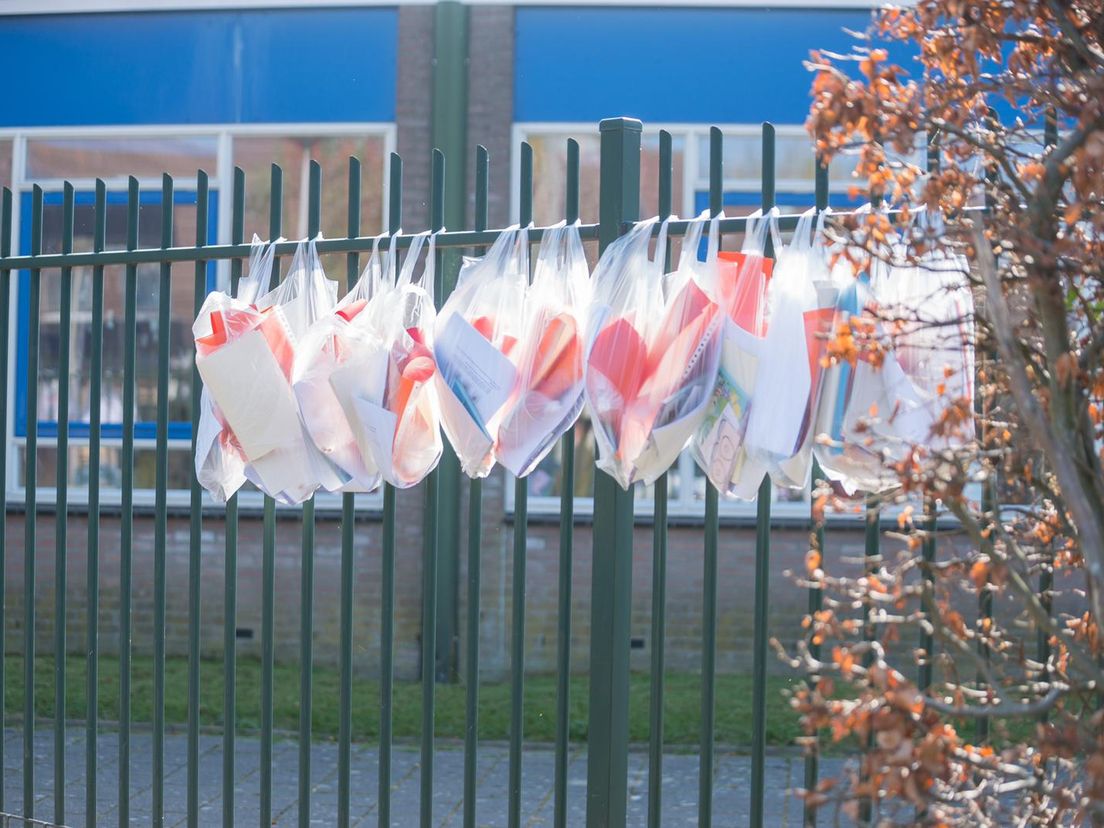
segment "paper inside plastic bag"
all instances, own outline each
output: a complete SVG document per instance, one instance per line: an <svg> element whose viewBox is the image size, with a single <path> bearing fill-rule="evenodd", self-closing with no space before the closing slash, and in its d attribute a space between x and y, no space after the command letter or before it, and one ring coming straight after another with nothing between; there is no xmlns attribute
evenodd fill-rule
<svg viewBox="0 0 1104 828"><path fill-rule="evenodd" d="M257 331L251 331L197 361L197 367L206 386L214 398L219 400L221 412L235 435L247 459L255 463L269 453L289 443L302 440L297 404L281 368L268 347L262 334Z"/></svg>
<svg viewBox="0 0 1104 828"><path fill-rule="evenodd" d="M473 425L490 441L490 435L486 426L508 400L516 379L516 369L509 359L468 322L457 314L452 314L436 340L436 353L440 374L459 404L467 413Z"/></svg>

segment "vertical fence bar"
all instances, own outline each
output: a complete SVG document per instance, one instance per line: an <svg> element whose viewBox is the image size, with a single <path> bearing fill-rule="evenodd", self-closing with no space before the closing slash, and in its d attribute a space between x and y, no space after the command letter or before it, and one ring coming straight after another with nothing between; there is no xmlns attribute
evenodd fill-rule
<svg viewBox="0 0 1104 828"><path fill-rule="evenodd" d="M164 741L165 719L165 626L168 460L168 410L171 313L171 262L161 262L158 301L158 343L157 376L155 526L154 539L154 703L152 821L156 828L160 828L164 819ZM173 242L173 178L165 173L162 183L161 206L161 248L170 248Z"/></svg>
<svg viewBox="0 0 1104 828"><path fill-rule="evenodd" d="M880 552L880 519L881 501L876 495L868 494L865 500L864 561L865 571L868 576L873 574L877 566ZM873 642L877 636L873 620L873 603L865 599L863 607L863 621L864 639L868 642ZM874 801L872 797L868 796L860 799L859 816L859 824L868 825L872 824ZM873 655L869 650L863 659L863 667L869 667L873 662ZM872 731L866 739L866 751L872 750L874 745Z"/></svg>
<svg viewBox="0 0 1104 828"><path fill-rule="evenodd" d="M819 463L814 458L810 486L810 537L813 549L820 559L819 566L823 569L824 543L825 538L823 516L818 516L815 504L815 493L819 485L825 478ZM829 167L817 157L815 171L815 207L819 214L827 209L829 197ZM816 790L818 781L819 742L814 732L814 743L807 751L804 758L804 789L810 793ZM821 610L823 598L821 588L813 583L808 589L808 612L811 617ZM816 809L807 799L803 808L803 821L806 828L813 828L817 823ZM810 641L809 648L813 658L819 659L821 647L814 641ZM815 676L809 679L810 687L816 682Z"/></svg>
<svg viewBox="0 0 1104 828"><path fill-rule="evenodd" d="M69 407L70 352L72 304L72 268L63 266L60 275L58 365L57 455L56 466L54 670L54 821L60 825L65 824L65 790L66 770L65 753L66 675L67 554ZM68 181L63 186L62 253L71 253L73 249L74 211L74 189Z"/></svg>
<svg viewBox="0 0 1104 828"><path fill-rule="evenodd" d="M442 470L440 466L430 474L426 493L425 536L423 567L423 600L421 677L422 689L420 819L422 828L428 828L432 825L433 803L435 696L437 612L437 561L439 545L439 525L437 512L441 485ZM443 228L445 165L445 156L440 150L434 149L432 155L430 197L430 223L433 232ZM443 276L440 265L442 258L438 251L435 272L436 283L434 293L437 303L443 302Z"/></svg>
<svg viewBox="0 0 1104 828"><path fill-rule="evenodd" d="M222 754L222 820L224 828L233 828L235 817L236 691L236 606L238 514L238 496L235 492L227 501L225 514L224 561L224 588L223 673L224 677ZM231 227L231 241L235 244L242 244L244 233L244 212L245 174L241 168L235 167L233 181ZM242 270L242 259L232 259L230 267L231 292L235 295ZM194 373L192 382L199 384Z"/></svg>
<svg viewBox="0 0 1104 828"><path fill-rule="evenodd" d="M463 828L473 828L476 824L479 670L480 603L482 532L482 478L469 479L467 571L467 602L465 678L466 683ZM488 223L489 167L489 154L485 146L479 145L476 150L474 224L475 230L486 230Z"/></svg>
<svg viewBox="0 0 1104 828"><path fill-rule="evenodd" d="M96 264L92 271L91 346L90 363L88 502L86 585L87 598L86 615L86 687L85 820L86 828L94 828L97 816L98 702L98 677L99 563L102 369L103 349L104 267ZM106 240L106 185L97 178L95 188L93 251L103 252ZM0 357L0 363L7 365L6 360ZM0 481L6 478L0 472ZM0 318L5 313L0 308Z"/></svg>
<svg viewBox="0 0 1104 828"><path fill-rule="evenodd" d="M699 777L699 825L707 828L712 825L712 801L713 795L714 755L715 692L719 515L718 490L707 480L705 493L704 536L701 706L701 731ZM709 200L711 216L722 211L723 185L723 135L717 127L710 129L710 177Z"/></svg>
<svg viewBox="0 0 1104 828"><path fill-rule="evenodd" d="M934 572L933 567L936 554L936 527L937 505L933 497L928 496L923 500L925 534L921 544L922 574L926 594L931 595L934 584ZM923 654L918 673L918 687L922 693L930 688L933 679L934 637L929 627L921 627L920 648ZM933 131L927 137L926 167L929 174L938 171L940 162L940 154L937 136Z"/></svg>
<svg viewBox="0 0 1104 828"><path fill-rule="evenodd" d="M11 281L11 270L6 268L0 270L0 435L6 435L0 442L0 485L7 486L8 460L7 425L9 334L9 324ZM0 733L6 733L6 705L2 700L6 698L6 667L5 663L6 647L6 568L7 554L6 531L6 509L0 509ZM13 210L12 192L9 187L4 187L0 196L0 256L5 258L11 255L11 230ZM0 768L6 768L5 739L0 739ZM7 810L4 785L0 785L0 812Z"/></svg>
<svg viewBox="0 0 1104 828"><path fill-rule="evenodd" d="M561 490L560 514L558 607L556 727L554 763L554 802L553 825L557 828L566 828L567 812L567 773L570 730L570 676L574 505L575 425L562 437ZM568 139L566 153L565 221L573 224L579 217L579 143L574 139Z"/></svg>
<svg viewBox="0 0 1104 828"><path fill-rule="evenodd" d="M1047 559L1042 565L1039 576L1039 596L1048 616L1052 618L1053 606L1054 548L1051 544ZM1049 663L1051 653L1050 634L1041 626L1037 631L1037 658L1042 667L1041 680L1049 682L1051 678ZM1045 119L1044 134L1044 143L1048 152L1058 143L1058 125L1056 112L1052 109L1048 109ZM1048 718L1048 711L1044 710L1039 715L1039 720L1045 722Z"/></svg>
<svg viewBox="0 0 1104 828"><path fill-rule="evenodd" d="M202 490L194 473L190 481L189 550L188 708L186 809L189 828L199 828L199 729L201 684L200 679L200 630L202 559ZM197 250L206 244L208 232L209 181L206 171L198 170L197 177L195 242ZM193 294L193 318L197 317L206 294L207 278L207 262L197 257L194 267ZM191 413L192 454L194 458L200 410L200 377L193 357L191 380Z"/></svg>
<svg viewBox="0 0 1104 828"><path fill-rule="evenodd" d="M668 532L668 475L665 471L656 481L653 490L653 549L651 627L650 642L651 650L649 769L648 800L648 828L659 828L662 821L662 777L664 738L664 681L665 659L666 583ZM658 214L661 219L669 217L672 211L673 159L672 136L668 131L662 129L659 134L658 193ZM664 270L670 269L670 244L664 253Z"/></svg>
<svg viewBox="0 0 1104 828"><path fill-rule="evenodd" d="M526 478L516 478L515 482L513 546L511 645L511 711L510 730L508 828L520 828L521 803L524 681L525 618L526 592L526 554L528 499L528 482ZM532 222L532 147L526 142L522 142L520 162L519 219L522 228Z"/></svg>
<svg viewBox="0 0 1104 828"><path fill-rule="evenodd" d="M37 394L28 391L26 402L25 498L24 601L24 689L23 756L23 809L25 818L34 818L34 739L35 733L34 678L36 597L36 565L35 555L37 540L37 449L38 409ZM27 389L35 389L38 385L41 272L33 268L29 273L29 321L27 361ZM43 191L35 184L32 194L32 216L31 255L40 255L42 245Z"/></svg>
<svg viewBox="0 0 1104 828"><path fill-rule="evenodd" d="M355 494L350 492L342 494L340 612L340 683L338 761L338 801L337 816L339 828L346 828L350 823L352 701L352 668L354 548ZM361 180L361 163L356 157L349 157L348 177L347 236L359 237L361 220L360 200ZM351 251L346 258L346 286L351 291L357 280L359 269L359 255Z"/></svg>
<svg viewBox="0 0 1104 828"><path fill-rule="evenodd" d="M992 582L988 573L978 595L978 632L977 649L984 663L987 667L992 656L986 639L992 627L993 600ZM981 495L982 511L990 525L1000 520L999 476L1001 464L994 462L990 474L983 484ZM979 744L987 742L990 734L991 719L988 715L975 718L975 741ZM975 402L984 406L979 424L979 442L983 447L987 445L988 429L986 425L990 415L987 402L979 396ZM991 106L987 112L986 120L991 128L996 129L999 123L999 115ZM986 171L986 183L991 186L997 181L998 171L994 168ZM991 190L986 189L985 206L988 211L992 211L995 205ZM984 673L979 665L976 681L980 690L985 683ZM990 349L983 357L984 363L991 363L997 354ZM1044 142L1048 139L1047 130L1052 115L1048 111L1044 126ZM988 546L993 547L991 538Z"/></svg>
<svg viewBox="0 0 1104 828"><path fill-rule="evenodd" d="M392 485L385 483L383 487L383 502L381 551L380 714L380 740L378 762L378 821L381 826L391 826L391 779L393 703L394 606L396 493ZM388 231L392 235L399 232L402 219L402 189L403 169L401 157L393 152L390 157ZM387 256L397 256L397 247L389 246Z"/></svg>
<svg viewBox="0 0 1104 828"><path fill-rule="evenodd" d="M769 476L765 476L759 488L756 505L755 592L753 644L753 713L750 825L754 828L762 828L764 816L766 725L766 667L768 636L770 529L772 486ZM762 129L762 206L764 213L775 206L775 130L772 124L764 123ZM781 251L773 251L768 237L766 254L773 255Z"/></svg>
<svg viewBox="0 0 1104 828"><path fill-rule="evenodd" d="M313 643L313 619L315 532L315 497L313 494L302 506L302 523L300 621L300 665L298 803L298 819L300 828L308 828L310 821L311 787L311 750ZM311 160L309 168L308 212L308 238L314 238L320 230L321 168L317 160Z"/></svg>
<svg viewBox="0 0 1104 828"><path fill-rule="evenodd" d="M865 498L864 565L865 573L870 576L876 568L879 551L880 511L881 501L875 494L867 494ZM873 603L867 599L863 603L863 634L866 642L872 642L876 637L872 617ZM859 800L858 820L861 825L870 825L872 821L874 801L868 796ZM881 207L883 194L879 191L872 193L871 202L874 208ZM874 733L870 730L865 741L865 748L868 753L874 746ZM873 661L873 652L869 648L862 660L864 667L869 667ZM869 781L864 767L861 771L861 782Z"/></svg>
<svg viewBox="0 0 1104 828"><path fill-rule="evenodd" d="M590 662L591 668L588 743L587 828L625 825L627 798L628 709L632 572L633 490L623 491L612 477L596 469L592 565L591 632ZM622 222L637 220L639 212L641 121L621 117L600 122L600 148L599 245L604 250L620 235Z"/></svg>
<svg viewBox="0 0 1104 828"><path fill-rule="evenodd" d="M260 795L259 828L270 828L272 821L272 789L273 691L275 587L275 545L276 539L275 500L266 495L264 499L264 516L262 550L262 621L261 638L262 660L261 695ZM281 235L283 174L279 165L271 164L269 239L274 240ZM279 280L279 258L274 258L269 285L274 286Z"/></svg>
<svg viewBox="0 0 1104 828"><path fill-rule="evenodd" d="M1039 577L1039 599L1048 616L1052 615L1053 594L1052 596L1054 567L1053 556L1053 546L1047 560L1043 563ZM1041 627L1037 630L1037 653L1036 657L1041 666L1040 680L1049 682L1051 678L1051 672L1049 662L1051 655L1050 636L1047 630ZM1038 717L1040 722L1046 722L1049 717L1047 710L1043 710Z"/></svg>
<svg viewBox="0 0 1104 828"><path fill-rule="evenodd" d="M130 793L131 646L132 571L133 548L133 498L136 329L137 266L129 263L125 269L124 302L123 432L121 458L121 486L119 668L119 734L118 819L120 828L129 827ZM138 249L139 187L137 179L131 176L128 183L127 250Z"/></svg>
<svg viewBox="0 0 1104 828"><path fill-rule="evenodd" d="M925 582L925 590L930 596L934 583L934 573L933 569L936 553L936 541L935 537L937 512L934 498L926 497L924 503L924 526L926 533L921 543L922 575ZM920 648L923 654L918 673L918 687L923 693L931 687L933 677L934 636L928 629L921 627Z"/></svg>
<svg viewBox="0 0 1104 828"><path fill-rule="evenodd" d="M431 129L432 145L453 161L442 168L442 201L439 227L464 227L466 222L467 126L469 31L469 8L466 3L447 0L434 4L434 24ZM460 462L447 439L437 468L435 498L437 590L434 611L436 627L433 669L437 682L455 682L458 677L458 589L460 546ZM460 266L459 250L447 249L439 252L437 270L440 289L435 293L444 301L452 291Z"/></svg>

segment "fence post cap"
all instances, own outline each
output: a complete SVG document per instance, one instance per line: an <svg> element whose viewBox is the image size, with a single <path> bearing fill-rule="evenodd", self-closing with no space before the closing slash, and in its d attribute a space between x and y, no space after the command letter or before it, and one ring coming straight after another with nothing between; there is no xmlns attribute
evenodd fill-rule
<svg viewBox="0 0 1104 828"><path fill-rule="evenodd" d="M636 131L642 131L642 122L638 119L625 117L604 119L599 122L599 131L617 130L616 129Z"/></svg>

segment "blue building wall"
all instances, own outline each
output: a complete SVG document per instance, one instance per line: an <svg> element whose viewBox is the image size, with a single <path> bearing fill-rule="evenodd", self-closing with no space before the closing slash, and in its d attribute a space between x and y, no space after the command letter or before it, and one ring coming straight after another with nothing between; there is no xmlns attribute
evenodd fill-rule
<svg viewBox="0 0 1104 828"><path fill-rule="evenodd" d="M45 126L283 122L394 121L398 14L395 8L372 8L65 15L0 18L0 75L7 80L4 106L0 108L0 126Z"/></svg>
<svg viewBox="0 0 1104 828"><path fill-rule="evenodd" d="M590 121L621 114L649 121L682 123L803 122L808 112L811 75L802 65L813 48L848 52L855 42L843 29L863 31L869 24L871 11L860 9L653 8L633 9L555 7L523 7L516 11L515 122Z"/></svg>

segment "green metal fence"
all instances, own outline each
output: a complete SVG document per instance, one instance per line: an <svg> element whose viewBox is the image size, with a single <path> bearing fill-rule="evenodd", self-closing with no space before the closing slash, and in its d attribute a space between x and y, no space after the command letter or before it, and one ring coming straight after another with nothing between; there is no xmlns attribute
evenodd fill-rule
<svg viewBox="0 0 1104 828"><path fill-rule="evenodd" d="M87 675L86 825L94 825L99 784L117 786L118 824L130 823L131 664L137 299L140 264L159 264L159 331L169 331L171 263L194 262L194 308L197 312L207 289L207 263L228 258L235 287L250 247L242 242L246 179L240 168L234 175L230 244L208 245L208 176L198 172L195 241L173 238L173 178L163 176L161 247L138 249L139 185L131 177L126 201L127 249L105 250L106 187L96 183L94 250L73 253L74 189L63 188L63 252L43 255L43 191L33 190L30 255L12 256L13 194L4 189L0 230L0 415L7 413L8 326L12 273L29 273L28 388L38 379L42 271L59 269L61 336L68 338L73 267L93 267L92 330L104 327L104 266L125 265L124 353L119 636L118 767L107 774L97 766L97 715L102 336L92 337L87 559ZM622 826L626 824L633 497L603 473L596 473L594 506L586 809L588 826ZM425 498L422 629L421 825L433 823L435 670L438 654L438 552L454 522L437 519L445 501L459 504L459 467L446 446L446 457L421 490L400 496ZM166 562L168 506L169 336L158 341L154 585L153 825L164 821ZM574 434L564 435L559 542L557 684L554 775L554 825L567 825L568 728L573 544ZM641 123L629 118L601 122L600 222L581 226L582 237L605 247L640 219ZM648 825L660 825L662 804L668 480L665 475L655 484L652 583L650 736L648 756ZM752 826L764 825L768 619L771 525L769 480L764 479L758 498L755 540L752 781L748 791ZM384 485L382 504L378 823L392 825L396 490ZM714 735L719 527L718 493L709 486L705 500L703 594L699 825L713 825ZM35 811L34 745L35 585L37 462L28 462L25 471L23 676L5 676L0 658L0 690L21 680L24 691L23 732L23 802L4 802L0 784L0 811L43 820ZM514 493L508 825L521 825L522 790L527 486L519 480ZM482 481L468 482L466 706L463 825L476 825ZM345 493L342 502L339 666L338 823L350 824L355 514L358 496ZM199 485L192 480L189 508L187 802L188 825L200 825L200 614L204 503ZM264 499L261 582L261 623L260 826L272 825L276 505ZM298 823L307 827L311 817L312 620L315 512L313 499L302 506ZM69 408L67 384L60 383L57 443L55 654L79 644L65 638ZM224 721L235 723L235 668L239 506L236 495L225 505ZM374 239L361 233L360 162L349 159L347 236L318 242L320 253L346 253L346 278L351 285ZM474 228L440 233L437 256L488 246L501 230L488 229L488 153L477 150ZM55 683L53 824L66 824L65 659L57 658ZM222 823L232 825L235 811L235 730L228 725L222 736ZM430 204L431 230L442 229L445 200L445 156L433 151ZM666 132L660 134L659 211L665 217L672 213L672 141ZM566 220L579 216L579 146L566 142ZM391 155L387 233L400 232L403 160ZM722 133L711 134L709 207L715 213L722 209ZM774 206L774 129L763 126L762 207ZM522 223L532 218L532 150L522 144L519 203ZM283 173L275 164L271 169L269 235L275 239L282 231ZM322 186L320 167L311 165L307 229L318 232ZM38 397L27 393L27 457L36 458ZM877 507L871 503L866 554L878 554ZM828 170L817 168L816 206L827 207ZM193 366L191 405L193 440L199 409L199 377ZM815 787L818 766L814 755L806 761L804 785ZM742 233L745 219L722 219L721 232ZM439 298L452 288L444 267L437 267ZM8 477L6 443L0 440L0 480ZM690 223L673 221L670 235L685 235ZM411 235L398 235L382 243L409 246ZM68 374L68 344L63 341L61 376ZM277 256L293 253L295 242L277 244ZM782 216L782 229L793 229L797 216ZM809 609L819 608L819 592L810 590ZM0 524L0 543L7 561L5 525ZM823 546L823 527L815 527L814 543ZM6 620L0 603L0 636Z"/></svg>

